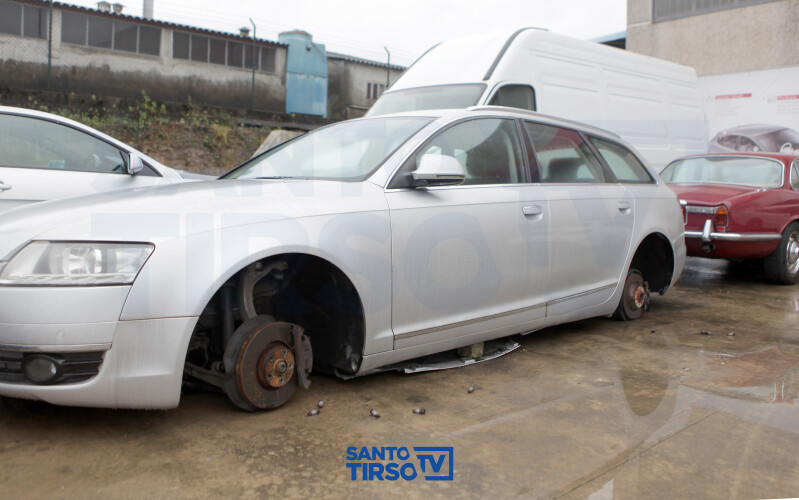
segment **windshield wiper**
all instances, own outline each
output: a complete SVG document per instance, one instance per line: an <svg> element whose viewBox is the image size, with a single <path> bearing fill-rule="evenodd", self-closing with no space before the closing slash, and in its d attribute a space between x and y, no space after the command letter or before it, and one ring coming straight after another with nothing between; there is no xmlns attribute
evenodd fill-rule
<svg viewBox="0 0 799 500"><path fill-rule="evenodd" d="M255 179L263 180L280 179L292 179L295 177L289 176L262 176L258 177L255 177Z"/></svg>

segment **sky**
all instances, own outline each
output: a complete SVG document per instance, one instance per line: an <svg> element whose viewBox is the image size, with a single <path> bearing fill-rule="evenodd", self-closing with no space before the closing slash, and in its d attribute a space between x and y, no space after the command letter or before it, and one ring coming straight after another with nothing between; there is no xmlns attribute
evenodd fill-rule
<svg viewBox="0 0 799 500"><path fill-rule="evenodd" d="M254 21L258 38L277 41L278 32L299 29L312 33L315 42L325 44L328 52L337 52L384 62L387 56L384 46L391 52L391 63L407 66L431 46L444 40L477 33L525 27L537 27L583 39L592 39L626 30L626 0L495 0L489 1L465 0L403 0L399 3L379 0L196 0L154 0L154 19L237 34L240 27L251 27L250 18ZM108 0L124 4L123 14L142 16L143 0ZM65 3L96 9L97 0L60 0Z"/></svg>

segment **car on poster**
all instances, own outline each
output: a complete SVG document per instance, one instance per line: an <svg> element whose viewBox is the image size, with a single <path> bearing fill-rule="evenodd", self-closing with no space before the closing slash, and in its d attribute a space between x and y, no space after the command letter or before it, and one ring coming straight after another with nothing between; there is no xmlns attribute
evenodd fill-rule
<svg viewBox="0 0 799 500"><path fill-rule="evenodd" d="M189 180L210 179L210 176L178 171L166 166L123 143L86 125L49 113L0 105L0 212L30 203L136 187L166 185Z"/></svg>
<svg viewBox="0 0 799 500"><path fill-rule="evenodd" d="M779 283L792 284L799 282L799 158L795 155L768 153L728 153L700 155L678 159L667 166L660 174L678 196L685 212L685 235L688 254L701 257L738 260L762 260L768 279Z"/></svg>
<svg viewBox="0 0 799 500"><path fill-rule="evenodd" d="M776 125L746 125L720 131L709 143L707 152L711 153L728 152L771 152L789 154L799 154L799 132L787 127Z"/></svg>
<svg viewBox="0 0 799 500"><path fill-rule="evenodd" d="M404 113L358 119L326 126L255 157L216 181L186 183L49 202L17 209L14 218L0 219L0 395L42 400L57 404L128 408L169 408L178 405L183 382L215 386L244 410L271 409L286 402L298 386L308 388L310 368L348 378L391 368L401 361L596 315L635 320L647 308L650 292L665 293L680 275L685 257L682 215L675 195L618 136L592 127L524 111L487 106L458 110Z"/></svg>

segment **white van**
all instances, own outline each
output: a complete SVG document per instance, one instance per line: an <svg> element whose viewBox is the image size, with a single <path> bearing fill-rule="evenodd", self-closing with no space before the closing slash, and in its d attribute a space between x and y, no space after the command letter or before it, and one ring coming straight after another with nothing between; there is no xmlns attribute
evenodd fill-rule
<svg viewBox="0 0 799 500"><path fill-rule="evenodd" d="M707 143L707 127L696 74L692 68L607 46L533 28L526 28L512 32L497 32L450 40L436 45L420 57L375 103L368 115L437 108L462 108L485 104L523 108L591 124L614 132L635 146L650 164L658 170L677 157L704 151Z"/></svg>

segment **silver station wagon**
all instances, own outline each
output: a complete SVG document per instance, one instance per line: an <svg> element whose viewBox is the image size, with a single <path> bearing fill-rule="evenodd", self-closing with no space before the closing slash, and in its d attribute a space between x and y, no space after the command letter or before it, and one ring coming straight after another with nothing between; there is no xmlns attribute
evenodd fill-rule
<svg viewBox="0 0 799 500"><path fill-rule="evenodd" d="M496 107L480 107L463 110L429 111L357 119L324 127L256 157L217 180L129 190L37 204L0 215L0 395L43 400L57 404L127 408L169 408L178 405L182 384L209 384L222 389L236 406L250 411L283 405L298 386L308 388L311 369L347 378L378 371L410 359L570 321L599 316L635 319L647 309L650 291L664 293L681 274L685 256L682 213L676 197L621 139L602 130L529 112Z"/></svg>

